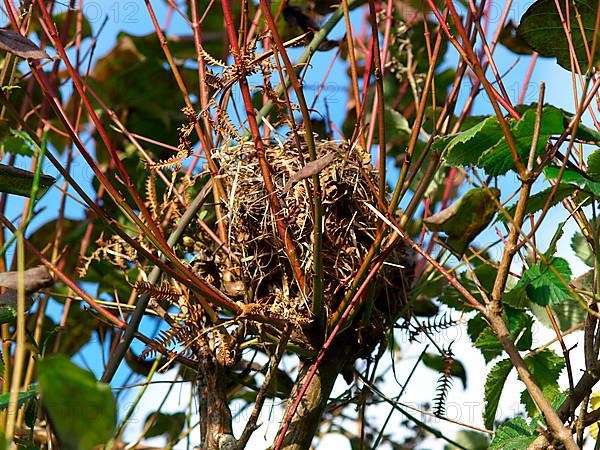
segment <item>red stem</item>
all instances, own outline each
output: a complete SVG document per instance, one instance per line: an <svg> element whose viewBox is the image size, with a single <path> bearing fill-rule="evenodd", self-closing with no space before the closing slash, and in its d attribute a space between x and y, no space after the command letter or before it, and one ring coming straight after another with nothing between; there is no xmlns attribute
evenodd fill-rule
<svg viewBox="0 0 600 450"><path fill-rule="evenodd" d="M261 173L265 186L268 197L271 210L280 236L284 243L285 248L292 270L301 290L305 289L305 280L301 265L296 255L296 250L294 242L281 213L281 207L271 177L271 170L266 159L265 150L256 118L253 106L247 78L243 75L239 80L239 84L250 129L254 142ZM231 13L228 0L221 0L222 7L225 25L235 62L241 69L244 65L237 40L236 29Z"/></svg>

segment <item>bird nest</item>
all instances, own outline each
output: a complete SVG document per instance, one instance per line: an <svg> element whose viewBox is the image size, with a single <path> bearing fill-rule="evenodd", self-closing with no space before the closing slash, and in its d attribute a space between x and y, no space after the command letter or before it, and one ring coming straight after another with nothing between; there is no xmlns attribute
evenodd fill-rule
<svg viewBox="0 0 600 450"><path fill-rule="evenodd" d="M271 173L274 189L281 206L280 214L292 239L305 281L305 286L302 290L295 278L280 235L261 173L254 143L248 142L233 146L224 146L214 153L214 158L220 168L219 176L226 193L223 219L227 225L228 241L230 257L220 271L231 275L229 282L222 285L225 291L256 313L302 325L311 321L310 305L314 278L313 256L314 246L314 211L315 195L312 177L308 177L292 185L289 180L309 163L308 149L304 143L299 147L293 139L282 143L265 143L265 154ZM375 238L375 229L378 218L366 204L375 205L378 176L370 161L370 154L359 146L337 141L322 141L315 144L318 159L335 152L336 156L318 172L321 190L323 242L320 256L323 266L325 307L328 312L334 309L345 295L353 277L364 260Z"/></svg>

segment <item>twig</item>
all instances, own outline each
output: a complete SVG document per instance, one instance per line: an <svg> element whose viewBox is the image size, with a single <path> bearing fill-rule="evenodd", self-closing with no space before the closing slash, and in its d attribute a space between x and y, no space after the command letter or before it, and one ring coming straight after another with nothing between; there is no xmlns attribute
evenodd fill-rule
<svg viewBox="0 0 600 450"><path fill-rule="evenodd" d="M322 256L323 229L323 208L321 200L321 189L318 174L312 175L314 199L313 222L313 268L315 273L313 279L313 295L311 311L315 317L321 318L323 311L323 288L324 277ZM317 157L309 109L301 86L292 63L287 53L272 16L266 0L260 0L262 11L271 34L285 65L290 82L295 92L303 118L303 125L305 129L305 138L311 160L316 162Z"/></svg>
<svg viewBox="0 0 600 450"><path fill-rule="evenodd" d="M112 352L106 364L101 380L108 383L112 380L119 366L134 338L151 298L150 294L142 294L138 298L134 312L131 315L129 322L126 327L124 335ZM167 244L172 247L176 244L186 228L202 206L208 194L212 188L212 178L203 187L194 199L178 222L176 229L172 232L167 241ZM149 283L156 283L161 273L160 267L155 266L152 270L148 278Z"/></svg>
<svg viewBox="0 0 600 450"><path fill-rule="evenodd" d="M291 334L292 327L288 324L283 331L282 336L278 344L274 353L270 358L268 370L266 374L260 389L255 399L253 410L237 443L237 449L243 449L245 448L253 432L258 428L257 423L258 418L266 398L267 391L270 386L272 378L276 372L286 347L287 342Z"/></svg>
<svg viewBox="0 0 600 450"><path fill-rule="evenodd" d="M253 106L247 78L243 75L239 80L239 85L242 95L250 130L254 141L256 153L272 213L280 236L284 244L285 250L292 270L301 290L304 291L305 287L305 281L304 274L297 256L297 252L293 238L281 213L281 206L275 191L271 174L271 170L266 158L264 144L260 134L257 118L255 114ZM236 63L243 71L244 65L237 41L237 38L228 0L221 0L225 24L229 40Z"/></svg>
<svg viewBox="0 0 600 450"><path fill-rule="evenodd" d="M521 380L525 385L536 405L544 416L555 438L559 439L568 450L574 450L578 448L570 432L564 425L562 420L554 410L533 378L512 339L502 316L502 301L510 268L514 257L518 249L517 243L525 216L532 185L535 180L535 174L526 168L522 175L520 196L516 206L515 216L512 222L499 268L491 294L491 301L486 305L485 314L492 330L502 345L516 369ZM541 121L541 101L538 108L537 122ZM535 138L532 142L532 149L537 148L537 141Z"/></svg>
<svg viewBox="0 0 600 450"><path fill-rule="evenodd" d="M373 44L372 48L374 69L375 85L376 90L374 102L377 108L378 120L378 131L379 147L378 164L379 174L379 195L381 200L385 202L386 196L386 160L387 156L386 152L385 119L383 81L383 69L379 44L379 34L377 24L376 9L374 0L369 0L369 6L370 16L369 21L371 25L371 36Z"/></svg>

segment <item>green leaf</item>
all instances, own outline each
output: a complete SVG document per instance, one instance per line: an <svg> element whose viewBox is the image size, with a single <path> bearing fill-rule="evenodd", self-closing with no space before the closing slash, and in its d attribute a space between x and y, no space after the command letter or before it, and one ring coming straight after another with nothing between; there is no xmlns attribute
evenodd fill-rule
<svg viewBox="0 0 600 450"><path fill-rule="evenodd" d="M109 440L113 436L116 420L116 403L111 391L110 386L104 383L99 383L91 373L75 365L67 358L61 355L51 355L39 361L37 369L40 389L43 405L59 437L61 448L70 449L90 449Z"/></svg>
<svg viewBox="0 0 600 450"><path fill-rule="evenodd" d="M561 372L565 366L565 362L564 358L548 348L534 353L525 358L526 365L533 378L540 387L546 386L557 382Z"/></svg>
<svg viewBox="0 0 600 450"><path fill-rule="evenodd" d="M480 350L484 358L486 363L488 363L494 359L502 354L503 350L502 346L494 334L487 328L479 335L474 343L475 347Z"/></svg>
<svg viewBox="0 0 600 450"><path fill-rule="evenodd" d="M399 112L395 110L388 106L385 106L385 122L386 132L390 132L393 134L389 137L393 137L397 133L405 133L407 134L411 132L410 126L407 119Z"/></svg>
<svg viewBox="0 0 600 450"><path fill-rule="evenodd" d="M510 420L499 427L490 445L489 450L522 450L527 448L534 441L537 436L534 426L529 425L523 417L517 417Z"/></svg>
<svg viewBox="0 0 600 450"><path fill-rule="evenodd" d="M17 402L18 407L20 407L30 400L35 399L38 393L36 386L31 385L27 391L20 392L18 393ZM12 393L8 392L0 395L0 410L6 410L10 405L10 394Z"/></svg>
<svg viewBox="0 0 600 450"><path fill-rule="evenodd" d="M496 176L505 174L510 170L515 170L515 165L506 139L503 135L498 143L484 152L476 164L485 170L488 175ZM535 108L531 108L525 112L520 120L516 122L510 122L513 136L517 146L517 151L523 161L526 161L530 152L534 132L534 128L537 117L537 112ZM541 155L545 148L548 139L553 135L561 134L564 130L562 113L558 108L547 106L542 109L542 116L541 120L539 138L535 152L536 155Z"/></svg>
<svg viewBox="0 0 600 450"><path fill-rule="evenodd" d="M598 145L600 142L600 132L593 128L586 126L584 123L580 122L577 126L575 137L578 139L587 143L594 143ZM569 125L574 115L563 110L564 124L566 129Z"/></svg>
<svg viewBox="0 0 600 450"><path fill-rule="evenodd" d="M562 182L576 184L581 187L587 186L590 180L586 178L582 173L577 170L570 168L564 168L560 180ZM561 167L553 166L549 166L544 169L544 173L545 177L549 180L557 180Z"/></svg>
<svg viewBox="0 0 600 450"><path fill-rule="evenodd" d="M590 267L594 267L594 261L595 259L593 251L586 238L580 232L576 232L573 236L571 242L571 247L575 253L577 257L583 261L586 265Z"/></svg>
<svg viewBox="0 0 600 450"><path fill-rule="evenodd" d="M534 52L523 40L518 37L517 32L517 27L515 23L510 19L503 27L499 37L499 42L513 52L513 53L525 55L530 55Z"/></svg>
<svg viewBox="0 0 600 450"><path fill-rule="evenodd" d="M487 376L484 391L484 405L483 418L485 427L490 430L494 428L494 422L499 403L500 397L504 387L507 378L513 368L513 365L510 359L504 359L495 364Z"/></svg>
<svg viewBox="0 0 600 450"><path fill-rule="evenodd" d="M564 233L564 227L566 223L566 220L559 224L552 238L547 250L544 254L545 258L549 258L555 255L557 250L557 246L558 242Z"/></svg>
<svg viewBox="0 0 600 450"><path fill-rule="evenodd" d="M521 403L525 408L530 418L539 417L540 413L537 407L530 394L527 390L522 390L520 398ZM556 385L552 385L546 386L542 388L542 392L545 398L552 402L560 393L560 389L557 383Z"/></svg>
<svg viewBox="0 0 600 450"><path fill-rule="evenodd" d="M559 65L567 70L571 70L571 50L554 0L538 0L527 10L521 19L521 23L518 29L518 36L542 56L556 57ZM586 46L591 50L595 29L595 21L599 3L595 0L573 0L568 3L569 11L565 11L565 3L560 3L563 17L570 17L569 32L575 54L579 62L579 66L584 73L588 65ZM592 65L598 65L598 53L592 59ZM582 35L579 19L583 28L584 33Z"/></svg>
<svg viewBox="0 0 600 450"><path fill-rule="evenodd" d="M558 381L560 374L565 367L565 363L564 359L551 350L547 349L540 352L537 352L525 358L525 363L534 380L543 392L545 397L551 402L560 392ZM526 390L521 393L521 400L531 417L540 415L528 391Z"/></svg>
<svg viewBox="0 0 600 450"><path fill-rule="evenodd" d="M21 196L28 197L30 196L33 185L35 173L7 165L0 164L0 192L4 192ZM55 178L47 175L40 175L39 186L36 198L40 198L49 188L55 181Z"/></svg>
<svg viewBox="0 0 600 450"><path fill-rule="evenodd" d="M600 196L600 182L595 182L590 179L589 175L585 175L577 169L565 168L563 171L560 181L577 185L587 192L589 192L596 196ZM557 179L561 168L553 166L551 166L544 169L544 173L547 179L552 180Z"/></svg>
<svg viewBox="0 0 600 450"><path fill-rule="evenodd" d="M531 316L523 311L506 306L503 313L503 317L507 324L512 338L515 342L515 344L519 350L528 350L532 344L532 330L533 320ZM474 346L479 349L482 353L487 363L496 357L502 354L503 348L501 344L486 323L486 327L475 337ZM475 330L475 327L468 327L468 330Z"/></svg>
<svg viewBox="0 0 600 450"><path fill-rule="evenodd" d="M468 321L467 326L467 332L472 342L475 343L478 337L487 329L489 325L482 313L478 313Z"/></svg>
<svg viewBox="0 0 600 450"><path fill-rule="evenodd" d="M553 410L558 410L563 403L567 400L569 396L569 392L568 390L564 390L555 396L551 402L551 406Z"/></svg>
<svg viewBox="0 0 600 450"><path fill-rule="evenodd" d="M17 317L17 310L11 306L7 305L0 305L0 324L3 324L14 323Z"/></svg>
<svg viewBox="0 0 600 450"><path fill-rule="evenodd" d="M571 271L568 262L562 258L551 258L546 262L542 261L525 271L517 286L526 286L527 294L531 301L541 306L552 305L571 298L568 288L554 271L555 270L566 283L570 283Z"/></svg>
<svg viewBox="0 0 600 450"><path fill-rule="evenodd" d="M456 435L455 442L459 444L464 448L471 450L487 450L489 447L489 441L488 437L484 433L468 430L460 430ZM459 450L459 447L451 444L445 446L444 450Z"/></svg>
<svg viewBox="0 0 600 450"><path fill-rule="evenodd" d="M563 182L576 184L583 187L588 180L584 176L577 171L573 169L569 168L564 168L560 180ZM545 176L548 180L557 180L561 167L553 166L546 166L543 171Z"/></svg>
<svg viewBox="0 0 600 450"><path fill-rule="evenodd" d="M587 164L588 168L587 171L587 175L595 181L600 182L600 150L596 150L588 156Z"/></svg>
<svg viewBox="0 0 600 450"><path fill-rule="evenodd" d="M551 310L560 330L565 331L582 322L585 318L587 313L585 308L576 300L571 298L551 306ZM553 329L552 323L549 317L545 307L530 303L529 307L531 311L540 322L549 329Z"/></svg>
<svg viewBox="0 0 600 450"><path fill-rule="evenodd" d="M497 143L503 138L503 134L496 117L490 116L469 129L462 132L448 141L441 140L434 142L434 149L436 149L436 142L439 147L445 144L443 157L446 164L450 166L463 166L472 164L476 164L483 152Z"/></svg>
<svg viewBox="0 0 600 450"><path fill-rule="evenodd" d="M444 373L446 366L446 361L444 357L438 354L426 353L422 355L422 360L425 366L440 373ZM463 388L466 389L467 385L467 376L465 368L463 364L458 360L453 358L450 367L450 372L452 376L460 379L463 385Z"/></svg>
<svg viewBox="0 0 600 450"><path fill-rule="evenodd" d="M519 309L524 309L530 305L530 301L527 296L526 287L524 286L516 286L509 291L504 293L503 300L503 304L508 305L514 308Z"/></svg>
<svg viewBox="0 0 600 450"><path fill-rule="evenodd" d="M472 188L458 200L447 208L427 218L422 222L432 231L440 231L446 233L447 237L445 245L459 254L463 254L473 239L486 228L496 213L501 192L495 188L486 189L482 188Z"/></svg>
<svg viewBox="0 0 600 450"><path fill-rule="evenodd" d="M10 128L8 121L4 119L0 119L0 141L2 145L1 149L5 152L9 152L12 154L18 154L24 156L33 156L35 147L31 145L30 140L23 139L23 138L20 134L26 135L26 133Z"/></svg>
<svg viewBox="0 0 600 450"><path fill-rule="evenodd" d="M149 415L146 420L146 426L150 420L153 420L152 424L144 437L149 438L164 435L166 435L168 443L176 440L183 429L186 419L186 414L182 412L170 414L159 412L154 412Z"/></svg>
<svg viewBox="0 0 600 450"><path fill-rule="evenodd" d="M496 118L491 116L482 120L470 128L457 135L438 138L433 144L432 148L436 151L443 151L443 157L446 164L450 166L463 166L473 164L484 169L490 175L501 175L516 168L509 147ZM536 105L528 105L519 121L509 119L508 123L517 146L517 151L523 161L529 156L537 115ZM535 154L542 155L549 137L560 134L564 131L565 112L552 106L546 106L542 110L539 138Z"/></svg>
<svg viewBox="0 0 600 450"><path fill-rule="evenodd" d="M530 197L526 209L526 214L533 214L543 209L551 194L554 188L555 187L550 187ZM549 207L552 207L564 199L570 196L580 188L572 184L560 183L556 189L556 191L549 203ZM505 209L507 212L513 218L517 206L512 206ZM505 215L501 214L498 219L504 222L509 222Z"/></svg>

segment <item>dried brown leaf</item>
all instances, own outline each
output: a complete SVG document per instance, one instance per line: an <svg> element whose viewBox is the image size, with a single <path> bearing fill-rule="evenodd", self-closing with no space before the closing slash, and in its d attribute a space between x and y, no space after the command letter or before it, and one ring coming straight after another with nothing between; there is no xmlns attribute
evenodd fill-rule
<svg viewBox="0 0 600 450"><path fill-rule="evenodd" d="M54 282L47 268L41 265L36 267L28 269L24 271L24 285L26 294L30 294L44 288L52 286ZM10 272L0 273L0 305L5 305L17 308L18 288L18 271ZM31 298L26 298L26 306L29 307L31 303Z"/></svg>
<svg viewBox="0 0 600 450"><path fill-rule="evenodd" d="M337 155L337 153L333 152L325 155L319 158L308 163L291 177L286 184L284 188L284 192L288 192L293 186L295 184L305 179L316 175L333 161Z"/></svg>
<svg viewBox="0 0 600 450"><path fill-rule="evenodd" d="M34 59L49 58L49 55L38 47L35 43L26 37L11 30L0 29L0 49L8 52L25 59Z"/></svg>

